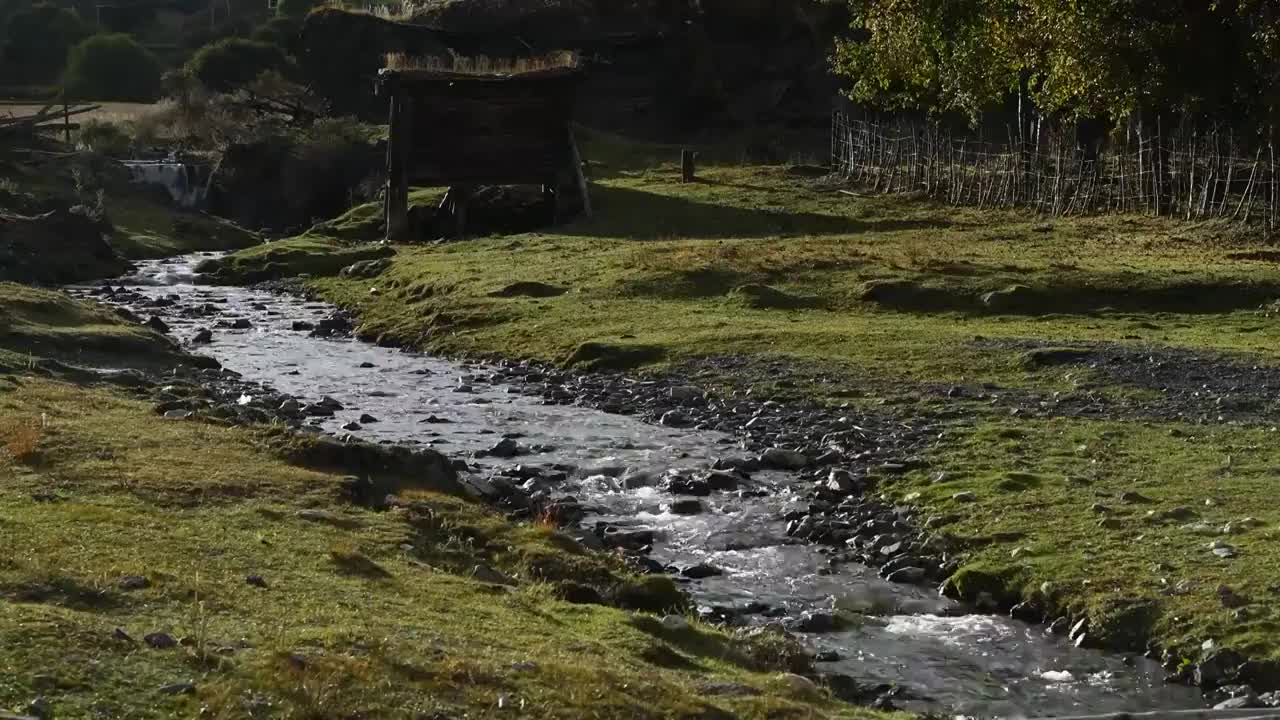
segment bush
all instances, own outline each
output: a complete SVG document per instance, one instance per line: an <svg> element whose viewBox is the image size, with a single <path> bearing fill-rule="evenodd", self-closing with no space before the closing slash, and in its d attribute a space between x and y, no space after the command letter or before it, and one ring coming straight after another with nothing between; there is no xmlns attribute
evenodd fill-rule
<svg viewBox="0 0 1280 720"><path fill-rule="evenodd" d="M3 60L0 64L5 81L26 84L42 84L55 82L66 66L68 50L90 34L77 12L48 4L39 4L26 11L15 14L8 20L3 43Z"/></svg>
<svg viewBox="0 0 1280 720"><path fill-rule="evenodd" d="M187 71L207 88L219 92L231 92L252 82L265 72L277 72L287 76L292 74L293 63L279 46L263 42L238 38L228 38L203 48L195 54L186 66Z"/></svg>
<svg viewBox="0 0 1280 720"><path fill-rule="evenodd" d="M277 12L279 16L299 18L306 15L315 8L323 4L323 0L280 0L277 6Z"/></svg>
<svg viewBox="0 0 1280 720"><path fill-rule="evenodd" d="M111 157L125 157L129 155L132 140L128 132L118 124L100 120L89 120L82 123L78 135L78 145L86 150Z"/></svg>
<svg viewBox="0 0 1280 720"><path fill-rule="evenodd" d="M252 40L278 46L288 53L293 55L301 29L301 24L296 18L280 16L269 20L255 30L251 37Z"/></svg>
<svg viewBox="0 0 1280 720"><path fill-rule="evenodd" d="M72 49L64 78L64 91L69 98L80 100L104 100L142 102L152 102L160 95L162 67L158 58L128 35L120 34L109 34L90 37Z"/></svg>

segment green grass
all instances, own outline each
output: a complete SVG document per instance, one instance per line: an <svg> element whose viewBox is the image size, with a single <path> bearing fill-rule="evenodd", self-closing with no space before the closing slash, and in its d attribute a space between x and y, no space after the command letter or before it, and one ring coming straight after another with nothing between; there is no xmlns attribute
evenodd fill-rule
<svg viewBox="0 0 1280 720"><path fill-rule="evenodd" d="M181 352L170 340L144 326L126 321L109 310L73 300L62 293L13 283L0 282L0 370L27 367L44 358L87 365L117 367L146 367L175 363Z"/></svg>
<svg viewBox="0 0 1280 720"><path fill-rule="evenodd" d="M341 269L357 262L390 257L394 252L390 247L376 244L349 245L331 238L309 235L305 235L287 241L264 244L217 259L206 260L196 268L199 272L208 274L217 281L224 282L249 283L298 275L324 276L338 273Z"/></svg>
<svg viewBox="0 0 1280 720"><path fill-rule="evenodd" d="M486 718L517 711L522 718L699 717L718 710L744 717L874 717L818 695L794 694L744 642L706 626L670 633L651 617L605 606L567 604L538 572L556 562L574 563L574 577L617 576L610 560L570 549L545 526L515 526L469 502L425 491L406 491L402 508L382 513L349 505L339 498L337 476L286 465L253 432L157 418L143 404L77 386L27 379L0 387L0 415L41 427L35 458L23 463L0 457L0 546L6 547L0 570L0 707L16 706L42 694L63 718L106 712L137 717L170 717L208 706L214 717L241 717L247 697L269 702L284 718L413 717L432 711ZM710 697L697 688L713 680L743 683L762 693L754 698ZM469 579L477 563L486 563L515 578L510 589ZM142 637L165 631L183 644L171 649L150 649ZM193 679L196 695L165 695L160 688ZM119 580L131 574L148 578L148 588L125 590ZM298 514L321 509L326 522L307 521ZM246 583L249 575L261 576L267 588ZM117 627L133 640L114 637Z"/></svg>
<svg viewBox="0 0 1280 720"><path fill-rule="evenodd" d="M923 516L953 516L945 531L966 546L966 568L952 581L957 594L973 599L987 591L998 600L1032 600L1054 616L1070 612L1093 619L1093 641L1140 650L1148 637L1193 659L1206 639L1262 659L1280 660L1280 611L1272 600L1277 590L1275 568L1280 566L1280 509L1258 500L1273 493L1280 461L1274 429L1062 419L987 422L960 431L931 455L929 468L881 484L890 496L923 506ZM1224 585L1252 601L1243 620L1219 600L1218 588ZM1209 549L1215 539L1235 547L1238 557L1220 560ZM1153 608L1140 624L1123 609ZM962 503L953 498L960 492L972 492L977 500ZM1222 533L1230 522L1235 531Z"/></svg>

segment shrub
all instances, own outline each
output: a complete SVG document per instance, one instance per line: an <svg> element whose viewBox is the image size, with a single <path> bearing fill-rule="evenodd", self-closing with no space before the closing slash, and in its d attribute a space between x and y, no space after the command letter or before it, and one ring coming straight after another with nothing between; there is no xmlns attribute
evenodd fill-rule
<svg viewBox="0 0 1280 720"><path fill-rule="evenodd" d="M126 34L108 34L90 37L72 49L64 78L64 92L71 99L150 102L158 98L161 88L162 66L157 57Z"/></svg>
<svg viewBox="0 0 1280 720"><path fill-rule="evenodd" d="M293 17L297 18L305 16L313 9L323 4L323 0L280 0L277 6L277 12L280 17Z"/></svg>
<svg viewBox="0 0 1280 720"><path fill-rule="evenodd" d="M205 47L196 53L186 66L187 71L207 88L219 92L231 92L250 83L265 72L276 72L286 75L292 74L292 62L279 46L263 42L238 38L228 38Z"/></svg>
<svg viewBox="0 0 1280 720"><path fill-rule="evenodd" d="M89 120L82 123L78 135L78 145L86 150L108 156L119 157L128 156L132 141L128 132L117 124L101 120Z"/></svg>
<svg viewBox="0 0 1280 720"><path fill-rule="evenodd" d="M4 448L4 453L16 461L22 463L28 463L36 458L39 444L42 434L40 427L34 423L8 419L0 423L0 447Z"/></svg>
<svg viewBox="0 0 1280 720"><path fill-rule="evenodd" d="M266 43L282 48L286 52L293 55L301 29L299 21L293 17L280 16L270 19L255 30L250 39L256 41Z"/></svg>
<svg viewBox="0 0 1280 720"><path fill-rule="evenodd" d="M3 41L0 45L3 49L1 67L5 81L26 84L42 84L56 82L66 65L68 50L90 34L77 12L48 4L38 4L27 10L13 15L8 21Z"/></svg>

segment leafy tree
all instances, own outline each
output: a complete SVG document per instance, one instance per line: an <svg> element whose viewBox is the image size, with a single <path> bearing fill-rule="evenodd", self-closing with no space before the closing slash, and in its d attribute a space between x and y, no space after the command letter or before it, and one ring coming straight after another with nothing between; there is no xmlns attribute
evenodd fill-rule
<svg viewBox="0 0 1280 720"><path fill-rule="evenodd" d="M90 34L77 12L43 3L12 15L6 24L3 60L0 67L8 80L35 84L56 82L66 65L68 50Z"/></svg>
<svg viewBox="0 0 1280 720"><path fill-rule="evenodd" d="M287 76L293 73L293 63L280 46L264 42L239 38L228 38L204 47L193 56L186 66L187 71L209 89L218 92L231 92L247 85L265 72L276 72Z"/></svg>
<svg viewBox="0 0 1280 720"><path fill-rule="evenodd" d="M154 101L159 95L161 87L162 65L155 55L137 43L132 37L122 34L103 34L90 37L72 49L63 80L65 94L70 98L80 100L106 100L140 102Z"/></svg>
<svg viewBox="0 0 1280 720"><path fill-rule="evenodd" d="M1279 12L1272 0L1075 0L851 0L852 32L836 44L835 69L850 81L850 97L885 108L915 108L938 112L960 112L972 119L1016 96L1031 102L1040 112L1075 118L1106 117L1119 120L1136 112L1155 115L1186 112L1225 119L1266 116L1275 106Z"/></svg>

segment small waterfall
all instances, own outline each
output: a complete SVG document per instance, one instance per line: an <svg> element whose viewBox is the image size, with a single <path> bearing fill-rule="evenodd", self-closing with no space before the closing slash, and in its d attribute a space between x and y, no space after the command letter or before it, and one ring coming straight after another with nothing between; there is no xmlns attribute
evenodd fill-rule
<svg viewBox="0 0 1280 720"><path fill-rule="evenodd" d="M203 207L207 196L208 182L211 172L209 166L169 160L151 161L136 160L138 161L124 161L123 165L129 170L131 181L138 184L158 185L165 188L176 206L188 209L198 209Z"/></svg>

